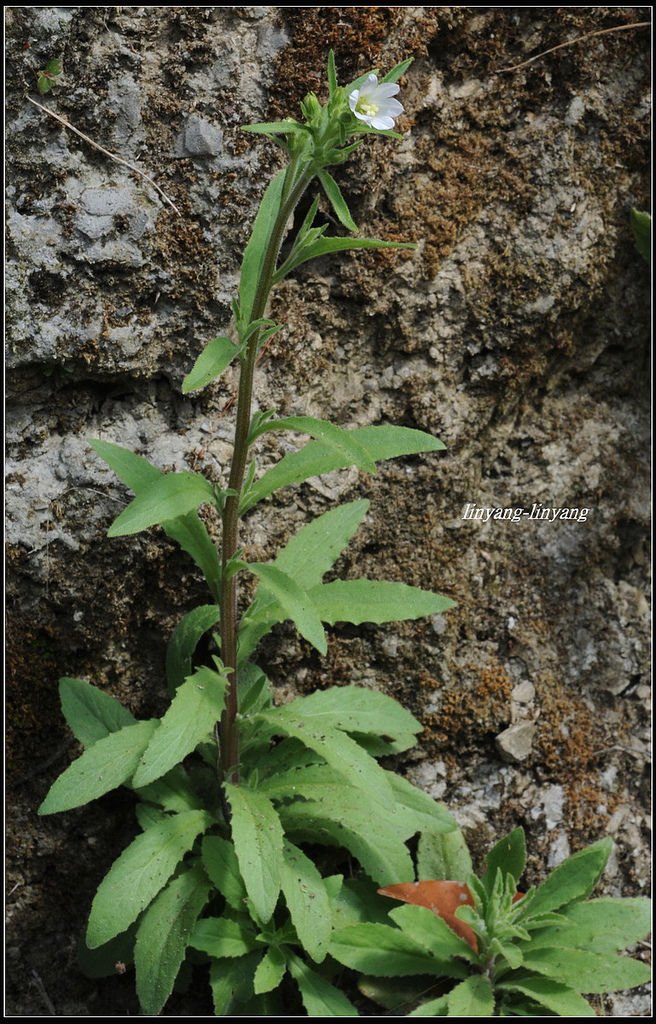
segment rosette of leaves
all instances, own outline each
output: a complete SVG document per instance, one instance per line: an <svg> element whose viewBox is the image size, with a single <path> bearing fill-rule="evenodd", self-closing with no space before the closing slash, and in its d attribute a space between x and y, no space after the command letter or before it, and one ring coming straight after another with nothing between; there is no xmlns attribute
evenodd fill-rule
<svg viewBox="0 0 656 1024"><path fill-rule="evenodd" d="M628 989L646 983L651 976L647 964L620 953L649 934L651 918L649 899L588 898L600 879L613 845L610 839L601 840L566 859L539 886L521 894L516 888L525 865L524 831L519 827L499 842L488 854L485 872L480 878L470 872L471 863L459 832L440 837L421 837L419 873L451 878L447 885L460 884L462 904L455 912L455 920L439 906L439 883L433 881L387 887L409 904L390 911L391 923L350 923L333 934L329 953L339 962L362 973L361 992L386 1007L411 1016L596 1016L595 1010L584 996Z"/></svg>

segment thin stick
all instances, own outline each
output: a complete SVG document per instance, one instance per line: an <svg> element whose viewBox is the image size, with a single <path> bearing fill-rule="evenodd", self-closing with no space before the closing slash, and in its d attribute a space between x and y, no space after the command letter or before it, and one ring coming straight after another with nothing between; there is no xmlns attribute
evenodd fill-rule
<svg viewBox="0 0 656 1024"><path fill-rule="evenodd" d="M32 974L37 988L50 1015L57 1015L56 1009L49 997L42 980L36 970L32 969Z"/></svg>
<svg viewBox="0 0 656 1024"><path fill-rule="evenodd" d="M546 50L518 64L497 70L493 73L499 74L518 70L547 55L590 38L616 32L625 31L650 26L651 22L640 22L593 31L585 34Z"/></svg>
<svg viewBox="0 0 656 1024"><path fill-rule="evenodd" d="M27 96L28 101L43 111L80 137L89 144L116 162L125 166L146 180L172 208L180 217L182 215L171 199L166 194L150 177L138 168L122 158L104 148L61 116L38 102L29 96Z"/></svg>

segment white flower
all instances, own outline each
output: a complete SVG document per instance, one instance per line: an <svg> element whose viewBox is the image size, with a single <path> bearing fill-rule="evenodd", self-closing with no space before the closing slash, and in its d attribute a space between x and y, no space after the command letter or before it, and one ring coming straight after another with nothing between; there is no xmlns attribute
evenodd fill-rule
<svg viewBox="0 0 656 1024"><path fill-rule="evenodd" d="M399 91L399 85L392 83L379 83L376 74L371 73L361 87L349 94L349 106L355 117L377 130L392 129L394 125L394 119L404 112L404 108L400 102L393 98Z"/></svg>

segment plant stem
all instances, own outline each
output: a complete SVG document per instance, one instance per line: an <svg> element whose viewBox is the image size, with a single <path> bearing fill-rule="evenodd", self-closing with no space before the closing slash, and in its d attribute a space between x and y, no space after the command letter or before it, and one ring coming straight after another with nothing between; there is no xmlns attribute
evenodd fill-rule
<svg viewBox="0 0 656 1024"><path fill-rule="evenodd" d="M256 331L251 337L241 365L239 384L234 447L228 487L236 493L226 498L223 514L221 600L221 656L230 680L225 709L221 719L219 734L220 766L223 779L235 784L239 784L239 733L237 721L238 706L237 653L237 573L229 573L229 565L237 550L241 494L249 451L248 437L250 428L253 382L260 332ZM251 321L260 320L264 315L271 291L276 264L288 220L314 175L311 163L299 169L293 160L288 167L281 205L265 253L251 313Z"/></svg>

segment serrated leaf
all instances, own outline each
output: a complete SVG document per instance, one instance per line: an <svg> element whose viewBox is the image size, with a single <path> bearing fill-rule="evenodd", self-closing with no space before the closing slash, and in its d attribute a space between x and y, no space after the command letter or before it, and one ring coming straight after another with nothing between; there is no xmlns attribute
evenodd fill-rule
<svg viewBox="0 0 656 1024"><path fill-rule="evenodd" d="M455 602L444 596L401 583L360 579L356 580L338 580L312 588L308 593L321 620L326 623L347 622L358 624L365 622L378 623L414 619L443 612L455 606Z"/></svg>
<svg viewBox="0 0 656 1024"><path fill-rule="evenodd" d="M412 860L400 834L404 829L394 829L398 816L390 803L386 807L373 800L363 800L362 792L352 787L325 787L322 797L280 806L278 810L286 831L291 835L314 842L340 846L350 851L370 877L382 886L402 877L412 877L414 871Z"/></svg>
<svg viewBox="0 0 656 1024"><path fill-rule="evenodd" d="M171 993L185 955L188 939L208 898L210 885L201 868L193 868L182 873L161 891L144 915L139 925L135 946L136 989L143 1014L157 1016Z"/></svg>
<svg viewBox="0 0 656 1024"><path fill-rule="evenodd" d="M62 711L67 722L77 740L87 747L110 734L136 722L134 716L113 697L83 680L63 676L59 681L59 689Z"/></svg>
<svg viewBox="0 0 656 1024"><path fill-rule="evenodd" d="M330 903L323 880L312 861L297 847L285 839L281 875L281 886L294 928L303 947L316 962L321 962L325 957L331 932L331 922Z"/></svg>
<svg viewBox="0 0 656 1024"><path fill-rule="evenodd" d="M245 908L246 890L239 869L239 865L233 844L229 841L220 837L212 836L203 838L202 849L202 859L205 870L213 883L229 905L234 909L240 911Z"/></svg>
<svg viewBox="0 0 656 1024"><path fill-rule="evenodd" d="M343 994L318 973L314 971L298 957L289 951L286 955L290 973L298 985L302 1000L308 1016L328 1017L333 1016L358 1016L358 1011Z"/></svg>
<svg viewBox="0 0 656 1024"><path fill-rule="evenodd" d="M524 976L525 977L497 982L495 987L501 992L517 992L527 996L556 1015L573 1018L584 1016L596 1016L595 1011L581 995L566 986L547 978Z"/></svg>
<svg viewBox="0 0 656 1024"><path fill-rule="evenodd" d="M352 786L366 791L372 796L385 802L392 798L392 790L386 774L372 758L354 741L346 734L337 729L331 729L323 723L319 725L305 719L289 704L258 714L258 720L267 723L275 734L296 738L312 750L319 754L343 776Z"/></svg>
<svg viewBox="0 0 656 1024"><path fill-rule="evenodd" d="M294 580L272 564L249 563L248 569L260 579L264 588L280 606L287 617L293 621L300 634L322 654L327 653L327 642L321 622L307 594Z"/></svg>
<svg viewBox="0 0 656 1024"><path fill-rule="evenodd" d="M335 213L339 220L349 231L355 232L359 229L353 220L347 204L337 183L327 171L324 169L318 171L318 176L321 183Z"/></svg>
<svg viewBox="0 0 656 1024"><path fill-rule="evenodd" d="M565 948L561 947L552 949L544 948L532 950L527 944L523 949L524 968L551 978L580 993L605 993L627 989L647 983L651 976L650 967L646 964L628 957L611 954L599 954L586 950Z"/></svg>
<svg viewBox="0 0 656 1024"><path fill-rule="evenodd" d="M458 828L452 831L439 833L426 831L420 836L417 854L417 872L420 879L451 880L465 882L472 873L471 857L463 834Z"/></svg>
<svg viewBox="0 0 656 1024"><path fill-rule="evenodd" d="M272 234L281 205L286 173L284 170L277 173L266 188L255 219L250 239L246 247L241 265L239 297L240 318L242 323L247 324L252 320L253 309L265 253Z"/></svg>
<svg viewBox="0 0 656 1024"><path fill-rule="evenodd" d="M350 465L350 460L318 441L311 441L303 449L286 455L271 469L252 485L242 504L241 513L245 512L265 497L279 489ZM370 426L351 431L355 439L365 448L372 460L376 462L387 459L425 452L445 450L445 444L428 434L410 428L391 426Z"/></svg>
<svg viewBox="0 0 656 1024"><path fill-rule="evenodd" d="M464 964L459 964L454 961L442 961L428 951L420 944L398 929L386 925L365 923L351 926L334 933L329 946L330 955L346 966L361 972L382 977L400 977L419 974L436 974L459 978L465 977L468 969Z"/></svg>
<svg viewBox="0 0 656 1024"><path fill-rule="evenodd" d="M156 721L141 721L124 727L117 732L111 733L93 744L56 779L38 810L39 815L56 813L80 806L97 798L125 783L132 777L141 756L157 726Z"/></svg>
<svg viewBox="0 0 656 1024"><path fill-rule="evenodd" d="M188 945L217 958L235 958L243 956L257 948L255 933L241 921L237 921L227 917L214 917L203 919L197 923L188 941Z"/></svg>
<svg viewBox="0 0 656 1024"><path fill-rule="evenodd" d="M199 474L184 471L175 473L168 473L144 487L128 506L120 514L109 528L107 535L113 537L135 534L154 525L163 524L171 520L182 517L206 503L215 504L214 491L208 480Z"/></svg>
<svg viewBox="0 0 656 1024"><path fill-rule="evenodd" d="M559 865L535 891L531 902L527 904L525 914L519 913L517 920L521 923L546 913L587 897L594 888L602 874L614 843L609 837L595 843L572 855Z"/></svg>
<svg viewBox="0 0 656 1024"><path fill-rule="evenodd" d="M454 1017L470 1017L483 1016L492 1017L494 1009L494 997L490 979L481 975L468 978L451 990L447 997L448 1015Z"/></svg>
<svg viewBox="0 0 656 1024"><path fill-rule="evenodd" d="M222 374L239 352L237 347L228 337L220 336L211 340L197 358L191 370L184 378L181 389L183 394L202 389Z"/></svg>
<svg viewBox="0 0 656 1024"><path fill-rule="evenodd" d="M651 215L645 211L639 211L633 207L631 210L631 224L637 249L640 254L647 263L651 264Z"/></svg>
<svg viewBox="0 0 656 1024"><path fill-rule="evenodd" d="M276 947L271 946L267 951L257 967L254 978L254 991L256 995L263 994L274 990L280 985L287 968L286 960L282 952Z"/></svg>
<svg viewBox="0 0 656 1024"><path fill-rule="evenodd" d="M169 691L172 695L193 671L193 656L200 640L204 634L217 625L219 621L220 610L218 605L202 605L193 609L183 617L176 626L167 646L166 659L166 672Z"/></svg>
<svg viewBox="0 0 656 1024"><path fill-rule="evenodd" d="M273 915L280 891L283 854L283 832L279 817L270 801L261 793L225 782L224 787L232 810L231 822L232 836L241 874L249 897L260 920L266 924Z"/></svg>
<svg viewBox="0 0 656 1024"><path fill-rule="evenodd" d="M195 512L190 512L185 516L162 524L165 533L189 554L201 570L214 596L217 600L220 588L220 565L215 545L211 540L205 526ZM97 455L105 461L124 484L138 495L148 485L166 475L142 457L117 445L99 440L91 440L90 445Z"/></svg>
<svg viewBox="0 0 656 1024"><path fill-rule="evenodd" d="M243 1003L253 995L253 984L254 974L261 957L261 952L255 952L234 960L226 959L219 960L213 959L210 965L210 980L215 1016L227 1016L233 1008L235 1001Z"/></svg>
<svg viewBox="0 0 656 1024"><path fill-rule="evenodd" d="M546 928L531 935L530 948L553 947L563 946L587 949L599 953L619 952L646 937L651 929L651 900L644 898L600 898L570 905L559 912L558 928Z"/></svg>
<svg viewBox="0 0 656 1024"><path fill-rule="evenodd" d="M488 852L485 862L486 868L481 878L487 892L491 894L497 872L499 868L504 874L511 874L517 884L524 870L526 859L526 848L524 830L519 826L503 838Z"/></svg>
<svg viewBox="0 0 656 1024"><path fill-rule="evenodd" d="M102 945L131 925L167 882L184 856L192 847L197 837L212 824L212 817L203 811L188 811L173 816L160 825L155 825L137 837L118 858L100 885L93 902L87 932L87 945L92 948Z"/></svg>
<svg viewBox="0 0 656 1024"><path fill-rule="evenodd" d="M209 668L202 666L179 686L169 708L157 727L147 747L140 758L132 783L135 787L146 786L164 775L196 748L198 744L210 734L214 725L220 718L225 706L225 695L228 684L228 678Z"/></svg>
<svg viewBox="0 0 656 1024"><path fill-rule="evenodd" d="M449 960L456 956L470 961L476 958L470 945L450 928L447 922L427 907L407 904L389 911L389 916L405 933L440 960Z"/></svg>

